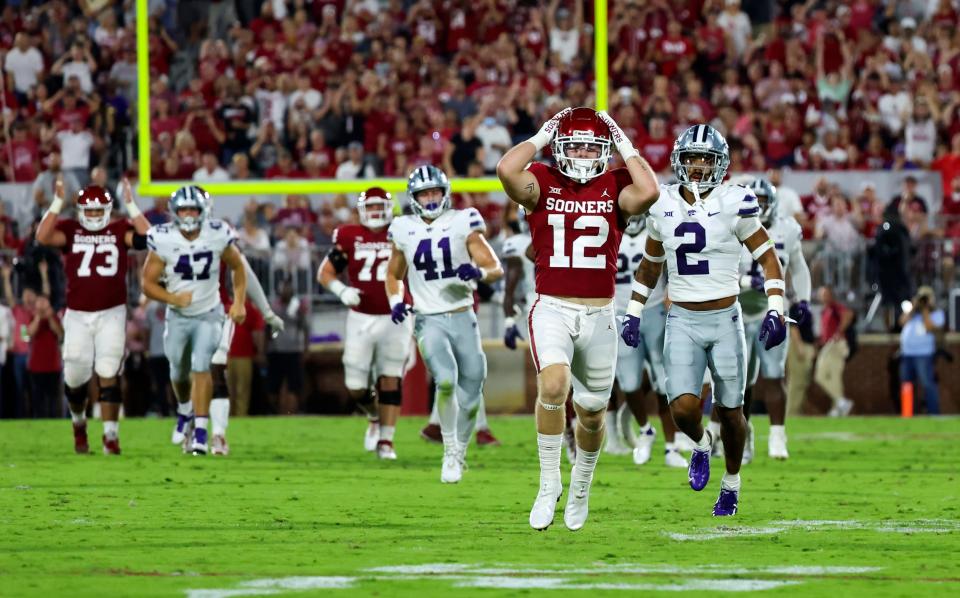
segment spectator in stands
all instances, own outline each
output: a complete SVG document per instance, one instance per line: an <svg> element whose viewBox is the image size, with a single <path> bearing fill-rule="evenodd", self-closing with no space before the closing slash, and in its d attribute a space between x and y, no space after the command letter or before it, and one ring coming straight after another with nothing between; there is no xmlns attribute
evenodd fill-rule
<svg viewBox="0 0 960 598"><path fill-rule="evenodd" d="M729 35L732 45L733 54L738 58L742 56L747 48L752 28L751 22L749 16L740 9L740 0L724 0L724 10L717 19L717 24Z"/></svg>
<svg viewBox="0 0 960 598"><path fill-rule="evenodd" d="M482 143L483 151L483 165L484 173L491 175L495 173L497 164L506 151L512 147L512 140L508 130L498 122L491 108L486 111L487 114L476 128L475 136ZM492 96L487 96L492 100Z"/></svg>
<svg viewBox="0 0 960 598"><path fill-rule="evenodd" d="M861 216L861 227L860 232L864 238L871 239L875 237L877 230L881 225L883 221L884 206L878 197L876 191L876 185L871 181L864 181L860 187L860 193L855 201Z"/></svg>
<svg viewBox="0 0 960 598"><path fill-rule="evenodd" d="M171 407L175 402L170 386L169 375L169 363L165 355L163 339L165 328L166 305L157 301L147 301L143 307L148 338L146 355L147 365L150 376L150 384L151 398L147 408L148 412L158 413L164 416L168 415Z"/></svg>
<svg viewBox="0 0 960 598"><path fill-rule="evenodd" d="M862 239L860 231L862 223L857 204L851 206L847 199L837 188L830 193L831 209L820 214L815 223L815 238L823 243L812 270L822 275L814 279L825 281L838 293L846 293L852 290L853 266L859 255L862 247Z"/></svg>
<svg viewBox="0 0 960 598"><path fill-rule="evenodd" d="M80 88L85 95L94 92L93 80L97 70L97 63L90 50L89 42L85 40L74 42L69 51L59 58L51 67L51 74L62 76L63 85L66 86L70 77L77 77Z"/></svg>
<svg viewBox="0 0 960 598"><path fill-rule="evenodd" d="M84 123L78 120L71 121L70 128L57 133L56 138L62 154L62 167L65 172L73 175L80 187L86 186L89 182L89 176L91 151L95 149L99 151L102 147L102 141L89 130Z"/></svg>
<svg viewBox="0 0 960 598"><path fill-rule="evenodd" d="M258 257L262 258L269 257L271 250L270 240L268 234L262 227L258 225L257 216L257 205L254 199L245 206L242 225L237 232L238 242L241 249L245 255Z"/></svg>
<svg viewBox="0 0 960 598"><path fill-rule="evenodd" d="M273 121L266 120L261 123L256 140L250 150L250 156L254 161L255 168L261 173L264 173L276 163L279 152L282 148L280 141L280 136Z"/></svg>
<svg viewBox="0 0 960 598"><path fill-rule="evenodd" d="M905 151L905 157L909 165L915 168L926 168L933 161L937 138L936 118L931 109L931 105L928 99L924 97L916 97L914 101L912 116L907 122L904 132L906 142Z"/></svg>
<svg viewBox="0 0 960 598"><path fill-rule="evenodd" d="M831 289L825 286L819 289L818 298L822 306L820 329L819 351L814 372L814 380L827 393L833 404L829 416L847 416L853 407L853 402L845 397L843 375L845 370L846 360L849 355L849 347L846 336L847 330L853 324L854 316L852 311L836 299Z"/></svg>
<svg viewBox="0 0 960 598"><path fill-rule="evenodd" d="M63 327L46 294L36 297L33 316L26 330L30 338L27 368L31 384L32 414L34 418L58 418L63 416L63 389L61 380L62 365L59 346L63 336Z"/></svg>
<svg viewBox="0 0 960 598"><path fill-rule="evenodd" d="M904 312L900 318L901 331L900 336L901 366L901 382L918 383L922 386L925 405L928 415L940 415L938 382L935 371L935 360L937 336L942 330L946 321L944 311L936 308L934 290L927 285L919 288L910 305L910 309Z"/></svg>
<svg viewBox="0 0 960 598"><path fill-rule="evenodd" d="M952 191L951 187L952 183L955 179L960 178L960 132L953 134L951 139L949 148L942 146L938 153L938 157L931 163L930 168L940 173L944 196L948 197ZM944 210L947 214L955 215L948 210L945 201Z"/></svg>
<svg viewBox="0 0 960 598"><path fill-rule="evenodd" d="M928 202L923 197L918 194L918 180L913 174L908 174L903 180L901 194L892 198L886 209L903 213L901 204L911 205L915 205L917 209L925 214L929 213Z"/></svg>
<svg viewBox="0 0 960 598"><path fill-rule="evenodd" d="M308 308L298 297L294 296L292 281L288 278L280 282L277 298L273 300L272 307L275 313L284 320L284 330L269 341L268 357L269 387L270 400L280 414L297 414L300 410L300 403L303 384L303 358L309 344L309 329L307 323Z"/></svg>
<svg viewBox="0 0 960 598"><path fill-rule="evenodd" d="M373 167L364 161L363 144L355 140L348 145L347 154L347 158L337 166L335 177L338 180L352 180L360 178L368 179L374 178L375 174Z"/></svg>
<svg viewBox="0 0 960 598"><path fill-rule="evenodd" d="M249 165L250 163L248 154L239 152L232 155L231 167L229 175L231 180L238 181L249 180L253 178L253 174L250 169Z"/></svg>
<svg viewBox="0 0 960 598"><path fill-rule="evenodd" d="M583 2L577 1L573 2L573 15L566 7L560 7L560 0L551 0L545 13L549 44L549 52L557 56L562 64L570 64L579 51L584 19L583 10Z"/></svg>
<svg viewBox="0 0 960 598"><path fill-rule="evenodd" d="M244 416L249 414L251 399L254 365L262 367L266 365L265 323L261 313L248 298L246 304L247 316L242 324L236 325L229 353L227 368L227 381L231 399L231 415Z"/></svg>
<svg viewBox="0 0 960 598"><path fill-rule="evenodd" d="M13 76L13 90L19 103L26 103L29 91L39 82L44 70L44 62L42 53L32 43L28 32L22 31L15 34L14 47L7 52L4 63L4 70Z"/></svg>
<svg viewBox="0 0 960 598"><path fill-rule="evenodd" d="M123 363L121 383L121 392L124 399L124 411L126 416L143 416L150 412L152 407L150 394L144 394L142 390L150 388L150 374L147 363L147 349L149 338L149 328L146 320L147 316L142 305L138 305L133 309L127 311L125 357ZM160 411L153 410L152 415L159 415Z"/></svg>
<svg viewBox="0 0 960 598"><path fill-rule="evenodd" d="M270 179L300 179L305 177L304 173L297 168L289 151L285 149L281 149L278 153L276 164L265 172L265 178Z"/></svg>
<svg viewBox="0 0 960 598"><path fill-rule="evenodd" d="M0 267L2 272L4 291L6 302L11 308L13 319L13 331L10 352L15 389L12 413L14 418L25 417L29 413L26 409L29 385L27 374L27 367L29 356L29 344L30 340L29 325L33 319L37 295L35 290L26 286L21 286L19 303L15 299L12 282L12 267L5 262Z"/></svg>
<svg viewBox="0 0 960 598"><path fill-rule="evenodd" d="M11 162L7 162L8 155L5 151L0 159L6 164L7 168L5 175L8 181L19 182L34 182L39 172L39 147L36 139L29 137L26 125L20 121L16 121L12 127L13 135L8 148Z"/></svg>
<svg viewBox="0 0 960 598"><path fill-rule="evenodd" d="M792 416L800 415L805 401L812 378L816 356L816 337L814 333L812 318L807 318L805 322L796 309L797 305L792 305L790 316L802 324L793 325L789 329L790 339L786 366L787 370L787 413Z"/></svg>
<svg viewBox="0 0 960 598"><path fill-rule="evenodd" d="M229 174L219 164L216 153L212 151L206 151L202 157L202 166L193 173L192 180L199 183L216 182L228 182L230 178Z"/></svg>
<svg viewBox="0 0 960 598"><path fill-rule="evenodd" d="M282 239L275 246L272 258L274 270L275 281L282 279L292 279L296 284L298 289L305 289L309 281L310 259L310 248L308 242L301 234L301 230L304 224L301 220L292 218L280 225L285 229Z"/></svg>
<svg viewBox="0 0 960 598"><path fill-rule="evenodd" d="M82 186L76 176L75 171L63 171L61 155L58 151L53 151L47 157L47 168L41 172L34 182L31 193L33 200L33 206L28 202L23 202L19 205L20 211L17 216L22 231L32 222L42 216L53 200L55 183L57 179L62 177L64 184L65 199L74 197ZM71 202L67 201L64 207L69 213L71 206ZM83 176L86 178L86 171Z"/></svg>
<svg viewBox="0 0 960 598"><path fill-rule="evenodd" d="M163 224L170 221L170 216L168 208L169 197L165 196L155 197L152 207L144 212L145 217L151 225Z"/></svg>

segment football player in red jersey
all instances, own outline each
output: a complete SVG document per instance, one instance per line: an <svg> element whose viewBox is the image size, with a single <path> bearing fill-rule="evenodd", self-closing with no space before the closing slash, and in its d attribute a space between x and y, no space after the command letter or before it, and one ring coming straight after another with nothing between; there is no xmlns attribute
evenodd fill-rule
<svg viewBox="0 0 960 598"><path fill-rule="evenodd" d="M535 256L537 298L528 314L531 352L539 375L536 419L541 470L539 491L530 514L530 526L541 531L553 522L555 508L562 491L560 460L565 403L572 381L574 405L577 413L577 449L563 521L569 530L579 530L587 519L589 490L603 438L604 413L614 379L618 342L613 301L620 240L628 216L644 214L660 195L656 175L608 114L583 107L563 110L545 123L535 136L507 151L496 169L509 197L525 209ZM530 161L546 146L550 144L557 167ZM607 168L614 145L627 167L611 170Z"/></svg>
<svg viewBox="0 0 960 598"><path fill-rule="evenodd" d="M77 219L58 219L64 203L62 179L56 182L55 197L37 229L36 238L42 244L59 248L63 251L67 281L67 308L63 319L64 329L63 356L66 393L73 422L75 451L80 454L89 452L86 428L87 383L95 372L98 377L103 431L103 453L119 455L118 423L121 399L117 378L121 368L125 350L127 289L126 282L128 249L146 249L146 233L150 225L135 203L129 182L125 179L123 185L126 210L132 221L123 218L110 221L113 202L111 194L101 186L87 186L76 197Z"/></svg>
<svg viewBox="0 0 960 598"><path fill-rule="evenodd" d="M398 326L390 321L391 308L384 289L386 269L393 248L387 237L387 229L393 217L393 203L391 195L380 187L373 187L360 194L357 205L361 225L345 224L337 228L333 237L334 247L320 265L317 275L318 281L350 308L347 318L343 357L346 385L351 397L368 416L368 424L364 444L366 451L375 451L380 459L396 459L393 440L401 403L401 381L411 345L412 319ZM346 285L337 278L346 269L351 286Z"/></svg>

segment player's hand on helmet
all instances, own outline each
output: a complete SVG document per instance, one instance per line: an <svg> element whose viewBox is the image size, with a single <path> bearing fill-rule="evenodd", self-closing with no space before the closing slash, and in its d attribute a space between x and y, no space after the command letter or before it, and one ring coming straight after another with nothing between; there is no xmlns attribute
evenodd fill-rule
<svg viewBox="0 0 960 598"><path fill-rule="evenodd" d="M272 338L276 338L284 329L285 325L283 319L271 310L269 310L264 316L265 323L272 329Z"/></svg>
<svg viewBox="0 0 960 598"><path fill-rule="evenodd" d="M626 314L621 332L621 337L625 344L633 348L638 348L640 341L640 325L642 320L641 317Z"/></svg>
<svg viewBox="0 0 960 598"><path fill-rule="evenodd" d="M456 271L459 278L464 281L480 280L483 276L481 269L470 263L466 263L459 266Z"/></svg>
<svg viewBox="0 0 960 598"><path fill-rule="evenodd" d="M790 310L792 318L796 321L797 325L804 326L812 317L808 302L806 301L800 301L793 305Z"/></svg>
<svg viewBox="0 0 960 598"><path fill-rule="evenodd" d="M760 342L764 343L764 348L768 351L784 342L786 338L786 327L784 317L773 310L769 310L765 316L761 326L759 337Z"/></svg>
<svg viewBox="0 0 960 598"><path fill-rule="evenodd" d="M545 122L540 129L529 141L535 145L538 151L549 145L553 140L561 120L564 116L572 111L572 108L567 107L556 114Z"/></svg>
<svg viewBox="0 0 960 598"><path fill-rule="evenodd" d="M410 312L410 306L403 302L398 302L391 308L391 319L394 324L398 324L402 323Z"/></svg>
<svg viewBox="0 0 960 598"><path fill-rule="evenodd" d="M517 339L522 338L514 317L509 317L505 319L505 324L504 343L507 348L511 350L515 350L517 345Z"/></svg>
<svg viewBox="0 0 960 598"><path fill-rule="evenodd" d="M193 291L182 291L173 295L172 300L172 305L179 308L186 308L192 303Z"/></svg>
<svg viewBox="0 0 960 598"><path fill-rule="evenodd" d="M233 321L234 323L239 325L243 323L246 317L246 313L245 304L238 302L234 302L231 306L229 312L229 316Z"/></svg>
<svg viewBox="0 0 960 598"><path fill-rule="evenodd" d="M607 126L610 131L612 141L618 152L624 161L633 156L639 156L639 152L634 147L632 142L622 130L611 116L605 111L598 111L598 116Z"/></svg>
<svg viewBox="0 0 960 598"><path fill-rule="evenodd" d="M340 301L346 306L351 307L359 305L361 301L360 294L360 290L354 287L346 287L341 292L339 296Z"/></svg>

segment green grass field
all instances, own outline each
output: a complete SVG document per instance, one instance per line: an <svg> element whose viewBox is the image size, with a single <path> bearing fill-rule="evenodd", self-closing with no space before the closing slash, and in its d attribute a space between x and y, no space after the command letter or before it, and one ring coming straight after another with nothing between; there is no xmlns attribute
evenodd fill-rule
<svg viewBox="0 0 960 598"><path fill-rule="evenodd" d="M503 447L471 451L463 482L450 487L439 483L440 448L416 437L421 419L401 420L397 444L400 461L383 464L362 450L363 422L358 418L239 419L231 423L232 454L227 458L183 456L169 441L170 421L130 420L121 423L123 457L75 456L68 421L0 422L0 592L2 596L54 595L87 596L163 595L202 598L255 595L530 595L541 593L586 596L585 589L624 596L644 592L744 592L794 596L960 596L960 422L956 419L805 419L789 422L791 461L774 463L765 457L766 423L757 420L759 460L745 469L739 515L720 521L710 516L719 486L720 464L715 460L711 484L700 494L688 489L685 470L667 469L659 457L663 439L658 439L653 462L639 469L626 457L601 456L592 494L590 519L583 530L572 534L563 525L560 509L553 527L539 534L527 526L528 511L536 492L538 469L532 421L528 418L492 418ZM91 425L91 448L99 448L99 423Z"/></svg>

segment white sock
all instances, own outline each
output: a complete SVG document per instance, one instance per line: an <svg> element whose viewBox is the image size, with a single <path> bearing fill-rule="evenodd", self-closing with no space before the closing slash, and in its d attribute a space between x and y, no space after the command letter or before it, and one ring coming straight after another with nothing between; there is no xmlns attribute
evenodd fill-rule
<svg viewBox="0 0 960 598"><path fill-rule="evenodd" d="M584 483L589 486L591 484L593 475L600 452L599 450L590 452L584 450L578 446L575 462L571 478L571 485L576 484Z"/></svg>
<svg viewBox="0 0 960 598"><path fill-rule="evenodd" d="M737 474L724 473L721 482L721 487L725 489L734 491L739 492L741 484L740 476L738 472Z"/></svg>
<svg viewBox="0 0 960 598"><path fill-rule="evenodd" d="M441 430L445 452L456 451L459 447L457 431L458 409L454 392L445 393L438 390L435 402L437 406Z"/></svg>
<svg viewBox="0 0 960 598"><path fill-rule="evenodd" d="M485 430L489 429L487 421L487 418L484 400L481 398L479 406L476 417L476 426L475 426L477 430Z"/></svg>
<svg viewBox="0 0 960 598"><path fill-rule="evenodd" d="M187 401L182 403L178 403L177 407L177 411L178 415L189 416L193 416L193 408L192 401Z"/></svg>
<svg viewBox="0 0 960 598"><path fill-rule="evenodd" d="M429 417L428 424L439 425L440 423L439 406L437 400L435 400Z"/></svg>
<svg viewBox="0 0 960 598"><path fill-rule="evenodd" d="M650 423L649 422L642 426L639 431L641 435L648 433L651 429L652 427Z"/></svg>
<svg viewBox="0 0 960 598"><path fill-rule="evenodd" d="M86 423L86 417L85 410L79 413L75 413L71 410L70 412L72 421L74 423Z"/></svg>
<svg viewBox="0 0 960 598"><path fill-rule="evenodd" d="M719 438L721 431L721 425L719 422L709 421L708 428L712 434L714 438Z"/></svg>
<svg viewBox="0 0 960 598"><path fill-rule="evenodd" d="M393 441L394 436L396 427L395 426L381 425L379 427L380 436L380 440Z"/></svg>
<svg viewBox="0 0 960 598"><path fill-rule="evenodd" d="M540 467L541 484L548 482L554 486L559 487L561 483L560 463L563 434L558 434L554 435L538 433L537 438Z"/></svg>
<svg viewBox="0 0 960 598"><path fill-rule="evenodd" d="M103 421L103 432L106 437L112 439L117 438L118 434L118 430L119 424L117 421Z"/></svg>
<svg viewBox="0 0 960 598"><path fill-rule="evenodd" d="M776 435L785 436L785 425L771 425L769 428L769 435L772 436Z"/></svg>
<svg viewBox="0 0 960 598"><path fill-rule="evenodd" d="M210 418L212 426L212 431L214 435L225 435L228 425L230 406L229 398L213 398L210 404Z"/></svg>
<svg viewBox="0 0 960 598"><path fill-rule="evenodd" d="M209 422L209 417L205 417L197 416L195 419L195 428L200 429L207 430Z"/></svg>
<svg viewBox="0 0 960 598"><path fill-rule="evenodd" d="M710 441L711 434L708 433L708 430L705 430L700 440L695 442L695 450L702 451L707 451L712 449ZM711 422L712 427L713 422Z"/></svg>
<svg viewBox="0 0 960 598"><path fill-rule="evenodd" d="M665 451L668 452L675 451L677 450L674 442L668 442L666 443L665 444Z"/></svg>

